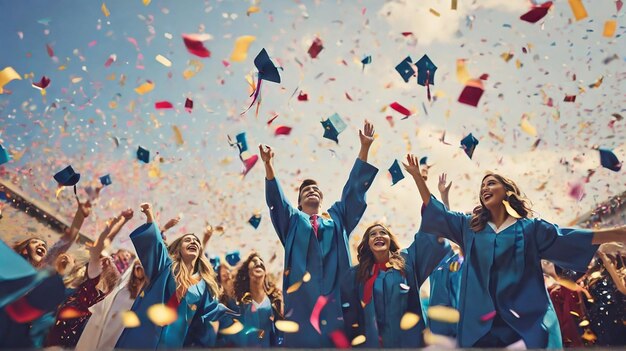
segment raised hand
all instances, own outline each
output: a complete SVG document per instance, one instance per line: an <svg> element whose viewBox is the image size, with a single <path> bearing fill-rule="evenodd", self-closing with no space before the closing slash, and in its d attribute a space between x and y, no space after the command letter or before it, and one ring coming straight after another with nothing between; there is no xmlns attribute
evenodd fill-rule
<svg viewBox="0 0 626 351"><path fill-rule="evenodd" d="M170 229L176 225L180 222L180 217L178 216L176 217L171 219L165 224L163 229L162 232L163 232Z"/></svg>
<svg viewBox="0 0 626 351"><path fill-rule="evenodd" d="M269 145L262 145L262 143L259 147L261 158L264 163L268 164L274 157L274 153L272 149Z"/></svg>
<svg viewBox="0 0 626 351"><path fill-rule="evenodd" d="M203 241L203 247L206 247L206 245L211 238L214 232L214 228L210 225L207 222L203 235L202 243Z"/></svg>
<svg viewBox="0 0 626 351"><path fill-rule="evenodd" d="M91 202L89 201L87 201L83 203L79 202L77 198L77 200L78 208L83 217L86 218L90 215L92 208Z"/></svg>
<svg viewBox="0 0 626 351"><path fill-rule="evenodd" d="M364 126L363 130L359 130L359 136L361 145L367 147L371 146L374 140L374 127L372 123L371 123L367 120L365 120Z"/></svg>
<svg viewBox="0 0 626 351"><path fill-rule="evenodd" d="M146 215L146 222L148 223L152 223L154 219L154 218L151 205L148 203L142 203L140 206L141 212L145 214L143 215Z"/></svg>
<svg viewBox="0 0 626 351"><path fill-rule="evenodd" d="M407 154L407 163L402 162L405 169L409 174L413 176L414 179L418 177L422 179L422 176L418 157L412 154Z"/></svg>
<svg viewBox="0 0 626 351"><path fill-rule="evenodd" d="M121 216L123 217L125 221L131 220L134 214L134 211L130 208L127 209L121 212Z"/></svg>
<svg viewBox="0 0 626 351"><path fill-rule="evenodd" d="M443 173L439 176L438 189L441 194L447 194L449 191L452 184L452 182L446 185L447 179L447 174L445 173Z"/></svg>

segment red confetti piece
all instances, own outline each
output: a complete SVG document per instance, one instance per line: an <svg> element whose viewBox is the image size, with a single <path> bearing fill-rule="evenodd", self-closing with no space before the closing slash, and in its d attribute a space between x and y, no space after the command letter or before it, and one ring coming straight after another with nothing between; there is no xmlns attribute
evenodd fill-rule
<svg viewBox="0 0 626 351"><path fill-rule="evenodd" d="M484 81L488 80L489 76L489 74L485 73L483 74L478 78L481 80L486 80Z"/></svg>
<svg viewBox="0 0 626 351"><path fill-rule="evenodd" d="M346 92L345 93L346 98L350 101L353 101L352 97Z"/></svg>
<svg viewBox="0 0 626 351"><path fill-rule="evenodd" d="M274 115L269 121L268 119L267 125L269 125L277 118L278 118L279 115L278 114Z"/></svg>
<svg viewBox="0 0 626 351"><path fill-rule="evenodd" d="M390 106L391 108L407 117L412 114L411 113L407 108L406 108L397 102L393 102Z"/></svg>
<svg viewBox="0 0 626 351"><path fill-rule="evenodd" d="M285 126L277 126L275 130L275 136L282 135L289 135L292 129L291 127Z"/></svg>
<svg viewBox="0 0 626 351"><path fill-rule="evenodd" d="M414 35L413 34L413 32L402 32L401 34L406 37Z"/></svg>
<svg viewBox="0 0 626 351"><path fill-rule="evenodd" d="M482 316L481 316L480 320L483 322L485 322L491 320L496 317L497 312L495 310L493 311L488 313Z"/></svg>
<svg viewBox="0 0 626 351"><path fill-rule="evenodd" d="M316 58L322 50L324 48L323 45L322 40L319 38L315 38L315 39L308 50L308 54L309 54L311 58Z"/></svg>
<svg viewBox="0 0 626 351"><path fill-rule="evenodd" d="M575 102L576 98L576 95L566 95L564 99L564 102Z"/></svg>
<svg viewBox="0 0 626 351"><path fill-rule="evenodd" d="M297 96L298 101L308 101L308 94L307 94L302 91L300 91L298 97Z"/></svg>
<svg viewBox="0 0 626 351"><path fill-rule="evenodd" d="M584 183L580 182L577 182L573 184L569 184L569 188L568 195L574 199L578 201L579 201L584 197L585 193L584 187Z"/></svg>
<svg viewBox="0 0 626 351"><path fill-rule="evenodd" d="M46 44L46 49L49 56L50 57L54 57L54 52L52 47L48 44Z"/></svg>
<svg viewBox="0 0 626 351"><path fill-rule="evenodd" d="M245 160L243 160L244 165L244 169L243 173L244 177L254 166L257 162L259 157L257 156L259 155L252 155L252 156Z"/></svg>
<svg viewBox="0 0 626 351"><path fill-rule="evenodd" d="M230 62L226 61L227 60L222 60L222 62L223 66L227 68L228 67L230 66Z"/></svg>
<svg viewBox="0 0 626 351"><path fill-rule="evenodd" d="M387 120L391 127L394 127L394 121L392 116L386 116L386 120Z"/></svg>
<svg viewBox="0 0 626 351"><path fill-rule="evenodd" d="M39 82L33 82L32 85L33 87L41 90L46 89L49 85L51 81L48 77L44 76L43 75Z"/></svg>
<svg viewBox="0 0 626 351"><path fill-rule="evenodd" d="M107 60L106 61L104 65L107 68L111 66L113 62L115 62L117 58L115 54L111 54Z"/></svg>
<svg viewBox="0 0 626 351"><path fill-rule="evenodd" d="M328 301L328 297L326 296L319 296L315 305L314 306L312 313L310 317L310 322L316 331L320 334L321 334L319 319L321 311L324 307Z"/></svg>
<svg viewBox="0 0 626 351"><path fill-rule="evenodd" d="M342 349L346 349L350 348L351 345L349 341L343 332L339 330L336 330L331 333L330 332L330 337L336 348Z"/></svg>
<svg viewBox="0 0 626 351"><path fill-rule="evenodd" d="M173 108L173 106L170 102L166 101L160 101L155 103L155 108L158 109L169 109Z"/></svg>
<svg viewBox="0 0 626 351"><path fill-rule="evenodd" d="M183 40L188 52L199 57L204 58L209 58L211 54L209 50L204 46L202 38L196 35L190 34L182 34Z"/></svg>
<svg viewBox="0 0 626 351"><path fill-rule="evenodd" d="M186 97L185 106L185 110L189 113L191 113L193 108L193 101L191 99L187 98Z"/></svg>
<svg viewBox="0 0 626 351"><path fill-rule="evenodd" d="M469 80L458 99L458 102L462 103L476 107L478 104L482 95L483 95L484 91L480 80Z"/></svg>
<svg viewBox="0 0 626 351"><path fill-rule="evenodd" d="M542 4L538 6L534 6L527 12L520 17L521 20L531 23L535 23L537 22L547 15L548 10L551 8L553 3L550 1Z"/></svg>

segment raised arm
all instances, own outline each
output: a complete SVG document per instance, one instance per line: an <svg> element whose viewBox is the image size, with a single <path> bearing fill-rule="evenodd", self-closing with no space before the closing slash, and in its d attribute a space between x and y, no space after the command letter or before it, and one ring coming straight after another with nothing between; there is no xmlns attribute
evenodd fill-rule
<svg viewBox="0 0 626 351"><path fill-rule="evenodd" d="M369 150L374 140L374 128L373 124L366 120L365 121L364 127L363 131L359 130L359 136L361 145L358 157L361 161L366 162L368 161Z"/></svg>
<svg viewBox="0 0 626 351"><path fill-rule="evenodd" d="M204 249L205 250L207 249L207 245L213 234L214 230L212 226L207 223L207 224L204 231L202 241L202 246Z"/></svg>
<svg viewBox="0 0 626 351"><path fill-rule="evenodd" d="M404 251L406 260L410 264L411 264L417 279L417 287L421 286L431 273L446 256L451 256L453 252L448 242L442 238L440 238L435 235L419 232L414 235L413 243Z"/></svg>
<svg viewBox="0 0 626 351"><path fill-rule="evenodd" d="M431 193L427 186L425 181L422 176L418 158L415 155L409 154L407 156L407 163L402 163L405 169L413 178L418 189L424 205L425 207L429 204Z"/></svg>
<svg viewBox="0 0 626 351"><path fill-rule="evenodd" d="M619 242L626 243L626 226L622 226L620 227L610 228L596 229L592 230L593 236L592 243L596 245L603 244L611 242Z"/></svg>
<svg viewBox="0 0 626 351"><path fill-rule="evenodd" d="M452 184L452 182L446 185L447 179L447 175L446 173L442 173L439 177L438 188L443 204L449 209L450 209L449 198L449 191Z"/></svg>
<svg viewBox="0 0 626 351"><path fill-rule="evenodd" d="M286 240L289 233L289 224L292 216L296 214L297 210L293 208L287 199L286 199L280 186L274 175L273 161L274 153L271 147L264 145L259 145L260 154L265 166L266 172L266 188L266 202L270 211L270 216L276 232L277 233L282 244L285 245Z"/></svg>
<svg viewBox="0 0 626 351"><path fill-rule="evenodd" d="M52 248L48 252L41 267L53 265L59 255L68 251L71 246L76 240L85 219L90 215L92 207L90 202L80 203L77 198L77 209L70 227L65 232L58 242L56 242Z"/></svg>
<svg viewBox="0 0 626 351"><path fill-rule="evenodd" d="M148 281L155 281L154 279L162 270L166 268L171 261L167 249L157 225L154 222L154 218L151 206L147 202L140 205L142 213L146 214L146 223L133 231L130 235L138 257L141 262Z"/></svg>
<svg viewBox="0 0 626 351"><path fill-rule="evenodd" d="M116 217L111 226L110 231L106 239L104 248L106 248L115 238L125 224L132 219L134 213L132 209L128 208L120 213L120 215Z"/></svg>
<svg viewBox="0 0 626 351"><path fill-rule="evenodd" d="M180 222L180 216L177 216L177 217L170 219L168 222L167 221L163 227L160 227L160 231L162 235L163 234L175 226Z"/></svg>
<svg viewBox="0 0 626 351"><path fill-rule="evenodd" d="M112 228L113 228L124 220L119 217L115 217L108 221L105 228L96 240L91 247L88 247L89 255L89 262L87 268L88 277L92 279L100 275L102 270L100 259L101 254L107 244Z"/></svg>

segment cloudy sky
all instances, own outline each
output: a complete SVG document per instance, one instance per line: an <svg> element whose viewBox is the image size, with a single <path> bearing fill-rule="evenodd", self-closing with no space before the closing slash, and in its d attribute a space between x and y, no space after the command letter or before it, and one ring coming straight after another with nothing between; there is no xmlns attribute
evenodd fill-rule
<svg viewBox="0 0 626 351"><path fill-rule="evenodd" d="M81 187L94 186L102 175L110 173L114 183L103 191L95 212L83 231L94 236L104 219L127 207L138 208L139 202L150 201L157 207L161 222L181 214L183 221L172 236L185 232L201 232L205 222L226 227L224 233L213 240L209 251L217 255L237 248L244 254L254 247L266 258L273 256L278 245L264 201L264 169L258 162L244 178L238 151L228 144L228 137L246 131L250 151L242 156L251 157L260 142L275 147L277 175L291 200L297 200L296 185L308 176L320 180L327 207L337 199L358 150L358 131L366 118L375 124L377 137L369 161L381 170L368 195L369 207L355 236L374 220L388 223L406 245L419 226L419 196L412 181L406 179L393 186L386 168L409 152L428 157L431 190L436 193L438 173L446 172L452 181L451 206L466 211L475 207L479 182L486 171L497 171L515 180L532 201L537 215L564 225L613 194L625 191L624 170L615 173L600 166L597 146L613 149L620 159L626 158L624 108L626 84L623 14L613 0L581 1L589 16L577 21L567 0L556 0L547 15L534 25L519 19L533 3L514 0L458 0L457 10L450 9L452 1L160 1L101 1L0 1L1 69L12 67L23 79L9 82L0 96L0 142L14 158L2 167L2 177L17 184L35 198L48 203L66 217L74 210L69 188L57 194L52 174L70 164L81 174ZM264 48L280 68L281 83L263 82L261 105L241 115L251 102L248 76L257 81L253 59ZM426 89L413 78L406 84L393 68L409 55L414 62L426 54L438 66L428 102ZM484 94L476 107L457 102L465 82L457 73L457 62L462 59L469 79L483 76ZM336 142L323 138L322 120L337 112L348 126ZM185 49L183 34L203 34L210 57L197 57ZM254 36L244 60L231 59L237 37ZM471 160L459 147L461 138L471 133L480 141ZM134 155L139 145L151 151L151 164L140 163ZM582 199L570 196L570 190L581 183L591 170L595 172L585 184ZM316 37L324 47L315 59L306 53ZM51 81L44 95L30 84L48 76ZM612 37L603 36L605 21L617 20L617 30ZM413 112L408 118L388 107L395 101ZM257 230L246 222L256 212L263 217ZM141 96L135 89L149 81L155 87ZM292 127L290 135L274 136L276 127ZM155 102L170 101L173 109L155 109ZM191 114L183 108L187 97L195 102ZM172 63L169 67L155 59L158 54ZM363 67L360 60L371 55L371 63ZM278 250L276 269L282 264L282 251ZM576 96L575 102L564 102L566 95ZM309 101L299 101L299 94L306 94ZM130 245L124 238L116 245Z"/></svg>

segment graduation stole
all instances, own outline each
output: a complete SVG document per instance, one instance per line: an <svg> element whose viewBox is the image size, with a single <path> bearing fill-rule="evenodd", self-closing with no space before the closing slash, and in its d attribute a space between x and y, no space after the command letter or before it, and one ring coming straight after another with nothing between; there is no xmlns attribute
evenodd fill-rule
<svg viewBox="0 0 626 351"><path fill-rule="evenodd" d="M375 263L372 269L373 271L371 277L365 282L364 287L363 300L363 304L366 305L371 301L373 294L373 289L374 283L377 278L379 274L380 270L387 271L388 267L388 261L382 263Z"/></svg>

